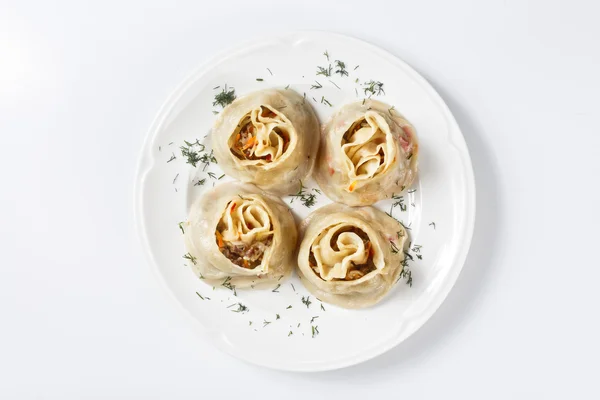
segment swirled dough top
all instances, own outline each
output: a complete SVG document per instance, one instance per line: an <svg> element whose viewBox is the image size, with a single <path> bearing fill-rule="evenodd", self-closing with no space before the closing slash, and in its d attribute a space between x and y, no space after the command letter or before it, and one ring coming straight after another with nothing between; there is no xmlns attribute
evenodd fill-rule
<svg viewBox="0 0 600 400"><path fill-rule="evenodd" d="M226 174L244 182L252 183L267 191L280 195L295 193L300 189L300 182L308 177L312 172L318 150L320 125L313 110L303 97L291 90L265 89L239 98L225 108L219 115L212 130L211 137L215 157Z"/></svg>

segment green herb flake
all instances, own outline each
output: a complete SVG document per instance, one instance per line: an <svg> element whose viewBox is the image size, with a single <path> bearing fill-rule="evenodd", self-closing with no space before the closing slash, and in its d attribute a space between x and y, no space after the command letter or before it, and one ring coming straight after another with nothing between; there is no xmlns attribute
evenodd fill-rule
<svg viewBox="0 0 600 400"><path fill-rule="evenodd" d="M197 258L193 256L188 252L183 257L183 258L188 260L192 262L195 266L197 264L196 259L197 261Z"/></svg>

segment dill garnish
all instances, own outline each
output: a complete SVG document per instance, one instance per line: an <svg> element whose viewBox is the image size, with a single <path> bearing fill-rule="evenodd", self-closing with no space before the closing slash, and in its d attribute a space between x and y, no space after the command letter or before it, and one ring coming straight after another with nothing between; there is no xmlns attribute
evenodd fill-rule
<svg viewBox="0 0 600 400"><path fill-rule="evenodd" d="M313 323L315 319L319 318L319 316L313 316L311 319L310 323L312 324Z"/></svg>
<svg viewBox="0 0 600 400"><path fill-rule="evenodd" d="M433 226L434 230L436 229L436 225L435 222L431 222L429 225L429 226Z"/></svg>
<svg viewBox="0 0 600 400"><path fill-rule="evenodd" d="M172 155L170 158L167 162L168 163L176 159L176 157L173 152Z"/></svg>
<svg viewBox="0 0 600 400"><path fill-rule="evenodd" d="M321 304L320 306L322 311L326 311L322 303Z"/></svg>
<svg viewBox="0 0 600 400"><path fill-rule="evenodd" d="M309 308L309 307L312 302L310 300L310 296L304 297L303 295L302 299L302 303L306 305L307 308Z"/></svg>
<svg viewBox="0 0 600 400"><path fill-rule="evenodd" d="M279 293L278 289L279 289L281 285L279 283L272 291L272 292Z"/></svg>
<svg viewBox="0 0 600 400"><path fill-rule="evenodd" d="M354 68L355 71L358 67L359 69L359 65L358 65Z"/></svg>
<svg viewBox="0 0 600 400"><path fill-rule="evenodd" d="M234 310L231 312L242 313L250 311L249 308L241 303L237 302L238 308Z"/></svg>
<svg viewBox="0 0 600 400"><path fill-rule="evenodd" d="M261 78L256 78L256 81L261 81L261 82L265 80Z"/></svg>
<svg viewBox="0 0 600 400"><path fill-rule="evenodd" d="M180 146L181 153L183 157L187 158L186 163L190 164L194 167L196 167L197 163L201 161L201 157L200 154L205 150L205 146L197 140L193 143L184 140L185 146Z"/></svg>
<svg viewBox="0 0 600 400"><path fill-rule="evenodd" d="M398 280L403 279L407 280L406 281L406 284L410 286L408 287L412 287L413 280L412 277L412 271L405 266L404 266L400 274L399 275Z"/></svg>
<svg viewBox="0 0 600 400"><path fill-rule="evenodd" d="M183 257L183 258L188 260L192 262L195 266L197 264L196 259L197 261L197 258L193 256L188 252Z"/></svg>
<svg viewBox="0 0 600 400"><path fill-rule="evenodd" d="M329 79L330 84L331 83L339 89L341 90L341 89L336 83Z"/></svg>
<svg viewBox="0 0 600 400"><path fill-rule="evenodd" d="M331 77L332 67L330 63L327 68L321 67L322 66L317 66L317 70L316 75L322 75L326 77Z"/></svg>
<svg viewBox="0 0 600 400"><path fill-rule="evenodd" d="M185 232L183 226L184 222L179 222L178 225L183 234L185 234Z"/></svg>
<svg viewBox="0 0 600 400"><path fill-rule="evenodd" d="M399 249L396 244L392 241L390 240L389 242L391 246L391 250L393 254L395 254L399 253Z"/></svg>
<svg viewBox="0 0 600 400"><path fill-rule="evenodd" d="M179 175L179 173L177 173L177 174L173 180L173 183L174 185Z"/></svg>
<svg viewBox="0 0 600 400"><path fill-rule="evenodd" d="M315 80L316 85L312 84L314 85L311 85L311 89L318 89L322 88L322 86L319 82Z"/></svg>
<svg viewBox="0 0 600 400"><path fill-rule="evenodd" d="M285 308L288 309L292 308L292 305L289 305L289 306Z"/></svg>
<svg viewBox="0 0 600 400"><path fill-rule="evenodd" d="M294 332L290 331L289 330L288 337L292 335L293 333Z"/></svg>
<svg viewBox="0 0 600 400"><path fill-rule="evenodd" d="M315 204L316 200L316 196L314 193L306 192L302 182L300 182L301 187L298 193L289 196L293 197L290 203L294 203L293 202L295 198L299 198L302 203L308 208L312 207Z"/></svg>
<svg viewBox="0 0 600 400"><path fill-rule="evenodd" d="M407 193L411 194L416 192L416 189L412 189L407 192Z"/></svg>
<svg viewBox="0 0 600 400"><path fill-rule="evenodd" d="M195 186L199 186L204 185L204 184L206 180L205 178L202 179L197 181L194 185Z"/></svg>
<svg viewBox="0 0 600 400"><path fill-rule="evenodd" d="M347 72L345 63L339 60L335 60L336 69L335 72L341 76L348 76L348 72Z"/></svg>
<svg viewBox="0 0 600 400"><path fill-rule="evenodd" d="M280 319L280 315L278 314L276 314L276 320L279 320Z"/></svg>
<svg viewBox="0 0 600 400"><path fill-rule="evenodd" d="M285 90L288 90L290 86L290 84L288 84L285 88Z"/></svg>
<svg viewBox="0 0 600 400"><path fill-rule="evenodd" d="M326 104L330 106L331 108L332 106L332 105L328 100L323 97L325 96L322 96L321 103L322 104Z"/></svg>
<svg viewBox="0 0 600 400"><path fill-rule="evenodd" d="M369 93L372 95L376 95L385 94L385 90L384 92L383 87L384 83L377 81L370 80L372 81L365 82L364 85L367 86L363 89L365 94Z"/></svg>
<svg viewBox="0 0 600 400"><path fill-rule="evenodd" d="M202 296L199 292L196 292L197 295L200 299L205 300L210 300L210 298L206 296Z"/></svg>
<svg viewBox="0 0 600 400"><path fill-rule="evenodd" d="M290 284L291 286L294 292L295 292L295 288L293 284L291 282Z"/></svg>
<svg viewBox="0 0 600 400"><path fill-rule="evenodd" d="M229 91L227 86L226 84L223 90L215 96L215 101L213 102L213 106L219 105L223 108L230 104L236 99L235 90L236 89L232 88L231 87Z"/></svg>
<svg viewBox="0 0 600 400"><path fill-rule="evenodd" d="M265 327L270 324L271 324L271 322L266 320L264 320L263 323L263 327Z"/></svg>
<svg viewBox="0 0 600 400"><path fill-rule="evenodd" d="M217 178L219 179L217 180L221 180L224 176L225 178L225 174L223 174Z"/></svg>
<svg viewBox="0 0 600 400"><path fill-rule="evenodd" d="M315 338L319 333L318 326L311 326L312 330L312 338Z"/></svg>
<svg viewBox="0 0 600 400"><path fill-rule="evenodd" d="M330 57L329 59L329 54L327 50L323 53L324 57L325 55L328 61L329 61Z"/></svg>
<svg viewBox="0 0 600 400"><path fill-rule="evenodd" d="M212 172L208 172L207 174L211 179L215 179L215 180L217 179L216 175Z"/></svg>
<svg viewBox="0 0 600 400"><path fill-rule="evenodd" d="M237 293L234 285L231 284L231 277L226 277L224 281L221 286L222 286L234 292L234 295L237 296Z"/></svg>
<svg viewBox="0 0 600 400"><path fill-rule="evenodd" d="M389 112L390 116L393 116L392 110L393 111L395 110L395 106L390 107L388 110L388 114Z"/></svg>
<svg viewBox="0 0 600 400"><path fill-rule="evenodd" d="M272 77L273 75L273 74L269 68L266 69L269 71L269 72Z"/></svg>

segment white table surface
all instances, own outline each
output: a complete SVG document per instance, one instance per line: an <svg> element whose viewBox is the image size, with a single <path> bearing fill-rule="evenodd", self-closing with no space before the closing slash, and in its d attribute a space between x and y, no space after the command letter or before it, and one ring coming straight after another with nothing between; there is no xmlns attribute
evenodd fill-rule
<svg viewBox="0 0 600 400"><path fill-rule="evenodd" d="M502 399L599 399L600 360L600 263L599 259L600 133L600 5L591 1L345 1L215 1L204 4L200 1L0 1L0 398L4 399L163 398L217 399L224 398L301 399L313 398ZM477 221L470 255L455 288L433 318L415 335L389 353L361 365L338 371L314 374L282 373L245 364L198 340L181 314L174 312L145 262L133 227L133 178L139 148L153 118L165 98L186 75L213 53L252 37L290 29L320 29L346 33L371 42L396 54L422 73L442 95L459 122L470 150L477 182Z"/></svg>

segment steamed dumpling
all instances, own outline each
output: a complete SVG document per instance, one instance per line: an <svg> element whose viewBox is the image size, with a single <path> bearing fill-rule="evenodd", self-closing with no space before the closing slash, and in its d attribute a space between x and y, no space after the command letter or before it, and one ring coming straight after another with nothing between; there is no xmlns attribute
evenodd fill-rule
<svg viewBox="0 0 600 400"><path fill-rule="evenodd" d="M417 173L418 146L414 128L410 123L388 105L373 99L346 105L336 112L323 127L317 166L314 176L324 193L332 200L353 206L373 204L378 201L400 192L410 185Z"/></svg>
<svg viewBox="0 0 600 400"><path fill-rule="evenodd" d="M236 183L225 183L204 194L191 208L188 219L183 225L185 241L193 269L200 277L209 281L221 281L225 280L238 287L243 287L276 281L289 274L293 267L297 233L295 222L290 210L281 200L265 193L253 185Z"/></svg>
<svg viewBox="0 0 600 400"><path fill-rule="evenodd" d="M239 180L252 183L265 190L279 194L295 193L300 187L300 182L311 174L315 162L319 139L319 123L313 110L303 97L291 90L282 90L268 89L249 94L236 100L222 111L213 128L211 137L214 149L214 154L221 168L229 175Z"/></svg>
<svg viewBox="0 0 600 400"><path fill-rule="evenodd" d="M319 299L346 308L363 308L378 303L396 282L403 268L404 254L403 249L407 236L406 231L400 223L386 214L372 207L360 207L354 208L335 203L321 208L309 215L303 223L302 233L303 237L299 248L298 259L299 274L306 288Z"/></svg>

